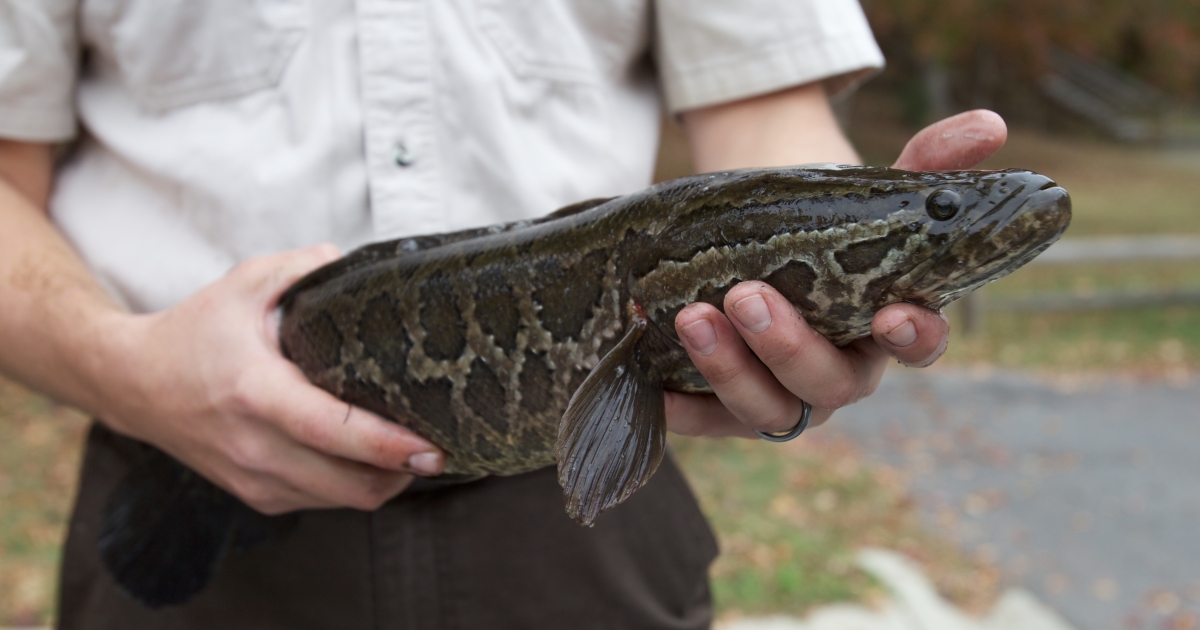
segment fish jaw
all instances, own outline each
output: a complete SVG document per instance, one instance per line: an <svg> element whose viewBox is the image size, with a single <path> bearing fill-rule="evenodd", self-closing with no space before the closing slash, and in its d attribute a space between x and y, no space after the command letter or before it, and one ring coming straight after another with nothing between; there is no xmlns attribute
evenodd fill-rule
<svg viewBox="0 0 1200 630"><path fill-rule="evenodd" d="M1072 216L1071 201L1067 191L1043 176L1041 186L1010 207L1002 206L984 216L946 247L946 251L898 282L894 293L897 299L915 303L935 309L940 309L970 292L1007 275L1029 262L1059 239L1068 227Z"/></svg>

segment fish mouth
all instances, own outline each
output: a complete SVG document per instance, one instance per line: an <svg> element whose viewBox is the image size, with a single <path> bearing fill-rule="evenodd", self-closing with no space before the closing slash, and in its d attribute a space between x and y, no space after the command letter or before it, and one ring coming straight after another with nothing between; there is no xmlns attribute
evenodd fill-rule
<svg viewBox="0 0 1200 630"><path fill-rule="evenodd" d="M1002 203L979 218L957 238L946 245L944 250L920 274L907 282L906 299L935 308L941 308L969 292L1005 276L1029 262L1059 239L1069 224L1071 217L1071 202L1067 191L1052 181L1048 181L1017 204L1011 205ZM1015 197L1021 191L1015 191L1008 199Z"/></svg>
<svg viewBox="0 0 1200 630"><path fill-rule="evenodd" d="M1004 221L991 230L990 238L1007 240L1017 246L1026 248L1025 252L1019 254L1012 260L1014 269L1027 263L1059 239L1069 225L1072 215L1070 197L1065 189L1051 182L1031 195ZM1016 225L1017 221L1023 221L1025 225Z"/></svg>
<svg viewBox="0 0 1200 630"><path fill-rule="evenodd" d="M977 261L982 267L1003 259L1010 259L1014 269L1026 263L1058 240L1066 229L1071 219L1071 204L1069 195L1065 189L1051 182L1032 194L1003 219L997 222L987 234L986 239L993 242L1007 243L1010 251L998 250L995 256Z"/></svg>

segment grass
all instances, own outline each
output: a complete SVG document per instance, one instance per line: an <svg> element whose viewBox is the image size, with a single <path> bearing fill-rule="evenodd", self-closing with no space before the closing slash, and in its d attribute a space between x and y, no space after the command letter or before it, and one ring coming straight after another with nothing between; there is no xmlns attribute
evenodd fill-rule
<svg viewBox="0 0 1200 630"><path fill-rule="evenodd" d="M1181 379L1200 368L1200 307L1192 305L1049 313L990 312L979 335L955 335L943 361L954 363L987 363L1012 368L1077 372L1117 372ZM1087 265L1048 268L1027 267L985 289L985 300L993 303L1031 295L1066 294L1085 297L1099 292L1148 289L1179 290L1200 288L1200 261L1191 262ZM960 312L953 305L950 310L952 329L959 330Z"/></svg>
<svg viewBox="0 0 1200 630"><path fill-rule="evenodd" d="M1164 308L1137 308L1077 313L1015 314L1006 313L989 315L981 334L975 336L955 335L941 364L980 364L1054 372L1088 373L1093 372L1116 372L1148 378L1164 377L1184 383L1200 367L1200 308L1179 306ZM952 327L957 318L951 315Z"/></svg>
<svg viewBox="0 0 1200 630"><path fill-rule="evenodd" d="M722 551L712 571L716 609L725 616L769 612L802 613L814 605L846 601L871 601L882 595L879 587L852 564L855 551L865 546L879 546L901 551L921 563L945 596L967 609L981 612L991 604L999 587L999 574L990 564L970 556L924 528L906 491L906 482L895 470L864 462L852 443L825 437L818 431L802 440L782 445L746 440L715 440L672 437L672 445L718 535Z"/></svg>
<svg viewBox="0 0 1200 630"><path fill-rule="evenodd" d="M0 626L46 625L51 621L60 548L74 492L86 419L76 411L52 403L0 378Z"/></svg>

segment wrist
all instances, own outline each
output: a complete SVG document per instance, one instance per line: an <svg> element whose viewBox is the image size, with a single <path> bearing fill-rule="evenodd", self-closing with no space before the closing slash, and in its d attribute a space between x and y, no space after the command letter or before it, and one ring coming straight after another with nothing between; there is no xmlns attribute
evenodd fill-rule
<svg viewBox="0 0 1200 630"><path fill-rule="evenodd" d="M132 314L118 305L98 288L80 286L62 291L48 297L32 315L42 321L31 329L44 331L42 350L27 363L23 380L40 390L95 417L103 418L112 417L114 404L128 387L130 376L139 370L128 363L133 355L128 349L136 347L136 330L147 316Z"/></svg>
<svg viewBox="0 0 1200 630"><path fill-rule="evenodd" d="M75 404L119 433L139 437L130 422L139 407L144 407L146 380L154 376L152 368L141 363L149 345L147 330L155 315L141 315L114 309L96 314L81 334L87 338L78 340L72 364L80 397Z"/></svg>

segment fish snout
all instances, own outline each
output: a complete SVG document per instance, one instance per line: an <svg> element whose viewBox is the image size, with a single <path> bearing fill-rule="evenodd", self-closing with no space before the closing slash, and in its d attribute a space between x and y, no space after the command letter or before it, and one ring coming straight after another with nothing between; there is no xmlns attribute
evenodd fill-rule
<svg viewBox="0 0 1200 630"><path fill-rule="evenodd" d="M1069 193L1064 189L1048 179L1048 183L1031 195L1025 203L1026 211L1039 214L1044 222L1057 228L1056 232L1061 233L1069 225L1072 214L1072 206Z"/></svg>

